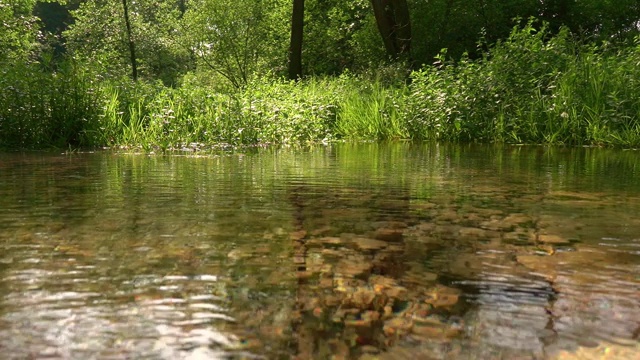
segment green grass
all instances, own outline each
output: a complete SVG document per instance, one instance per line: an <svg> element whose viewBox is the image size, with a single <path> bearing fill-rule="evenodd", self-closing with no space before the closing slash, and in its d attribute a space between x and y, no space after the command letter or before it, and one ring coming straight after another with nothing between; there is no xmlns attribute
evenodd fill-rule
<svg viewBox="0 0 640 360"><path fill-rule="evenodd" d="M82 70L67 64L63 64L53 72L43 71L41 64L26 64L19 62L0 64L0 103L0 148L34 148L79 146L90 145L86 136L93 126L99 113L99 97L97 93L97 87Z"/></svg>
<svg viewBox="0 0 640 360"><path fill-rule="evenodd" d="M383 86L378 79L365 86L351 86L340 99L335 129L336 137L355 140L383 140L408 138L408 133L405 122L402 117L402 102L405 98L404 89Z"/></svg>

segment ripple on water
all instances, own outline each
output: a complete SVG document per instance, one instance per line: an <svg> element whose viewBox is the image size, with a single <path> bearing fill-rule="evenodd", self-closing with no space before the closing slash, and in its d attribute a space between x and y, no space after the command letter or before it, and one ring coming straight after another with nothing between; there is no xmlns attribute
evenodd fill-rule
<svg viewBox="0 0 640 360"><path fill-rule="evenodd" d="M239 339L225 330L225 324L235 323L235 319L229 315L223 298L204 291L202 284L212 284L220 278L211 274L157 276L147 275L123 282L124 289L128 283L130 291L105 292L63 290L55 280L69 276L76 278L86 276L81 270L73 270L71 274L61 271L48 271L36 269L25 269L8 274L3 280L13 291L4 294L3 303L5 308L0 319L0 347L9 359L22 359L28 351L29 356L38 358L43 357L56 359L135 358L191 359L206 356L213 358L227 357L241 352ZM114 279L102 277L100 282L91 282L98 288L110 289ZM168 292L165 284L179 284L182 292ZM78 283L64 283L72 290ZM252 357L251 353L243 353L246 358ZM135 301L122 301L125 297Z"/></svg>

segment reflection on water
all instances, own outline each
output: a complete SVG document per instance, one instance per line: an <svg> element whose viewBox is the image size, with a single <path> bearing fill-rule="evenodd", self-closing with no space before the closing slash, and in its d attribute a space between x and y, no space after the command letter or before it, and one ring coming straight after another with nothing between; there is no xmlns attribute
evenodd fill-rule
<svg viewBox="0 0 640 360"><path fill-rule="evenodd" d="M6 358L88 359L337 358L372 359L460 358L473 359L531 359L640 358L640 217L640 171L636 152L595 149L368 144L322 147L305 150L269 150L202 157L123 155L109 153L65 155L0 154L0 350Z"/></svg>

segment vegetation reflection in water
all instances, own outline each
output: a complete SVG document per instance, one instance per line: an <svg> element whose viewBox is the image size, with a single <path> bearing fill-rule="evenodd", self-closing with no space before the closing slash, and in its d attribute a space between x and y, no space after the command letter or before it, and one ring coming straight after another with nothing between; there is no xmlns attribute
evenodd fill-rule
<svg viewBox="0 0 640 360"><path fill-rule="evenodd" d="M306 151L270 150L201 157L122 155L109 153L66 155L0 155L0 347L9 358L326 358L391 359L414 358L629 358L638 356L640 293L640 183L636 151L525 147L444 146L411 144L323 146Z"/></svg>

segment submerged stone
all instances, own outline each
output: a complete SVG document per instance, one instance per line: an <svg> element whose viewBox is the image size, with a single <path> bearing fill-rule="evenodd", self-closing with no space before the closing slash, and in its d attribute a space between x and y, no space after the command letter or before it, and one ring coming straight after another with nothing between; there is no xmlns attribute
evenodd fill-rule
<svg viewBox="0 0 640 360"><path fill-rule="evenodd" d="M388 243L384 241L380 240L373 239L361 237L356 237L351 240L359 249L367 251L372 250L378 250L387 247Z"/></svg>
<svg viewBox="0 0 640 360"><path fill-rule="evenodd" d="M431 305L435 307L450 308L457 304L461 293L459 289L452 288L440 285L437 285L426 292L426 297L424 302Z"/></svg>
<svg viewBox="0 0 640 360"><path fill-rule="evenodd" d="M374 234L374 238L378 240L386 241L391 242L399 242L403 240L403 231L399 229L383 228L376 230Z"/></svg>
<svg viewBox="0 0 640 360"><path fill-rule="evenodd" d="M557 235L549 234L540 234L537 239L539 241L544 243L553 244L566 244L571 243L566 239Z"/></svg>

